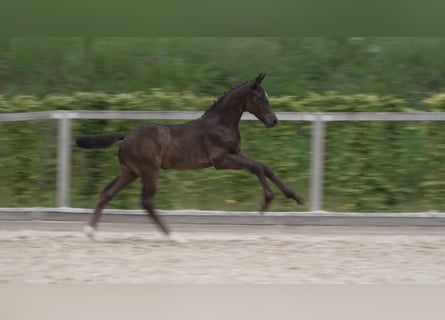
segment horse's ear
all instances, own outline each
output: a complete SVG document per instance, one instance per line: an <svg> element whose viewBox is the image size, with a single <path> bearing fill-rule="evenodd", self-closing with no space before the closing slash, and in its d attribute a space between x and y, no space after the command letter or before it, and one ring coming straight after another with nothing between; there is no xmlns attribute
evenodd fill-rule
<svg viewBox="0 0 445 320"><path fill-rule="evenodd" d="M255 81L257 84L261 84L261 83L265 76L265 73L260 73L255 80Z"/></svg>
<svg viewBox="0 0 445 320"><path fill-rule="evenodd" d="M255 86L260 85L265 76L265 73L260 73L254 81L253 83L253 87L257 87Z"/></svg>

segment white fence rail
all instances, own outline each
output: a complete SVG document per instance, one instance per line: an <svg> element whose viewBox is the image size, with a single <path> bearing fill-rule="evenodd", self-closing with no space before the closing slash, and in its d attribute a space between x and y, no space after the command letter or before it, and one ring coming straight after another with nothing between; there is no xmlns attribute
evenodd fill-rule
<svg viewBox="0 0 445 320"><path fill-rule="evenodd" d="M10 113L0 113L0 122L27 121L33 120L54 119L58 121L58 155L57 188L57 203L59 207L70 207L70 196L71 148L71 121L77 119L103 119L170 120L191 120L200 117L202 112L169 111L163 112L139 111L47 111L45 112ZM311 163L310 196L310 211L317 212L322 211L323 193L323 169L325 126L325 122L344 121L445 121L445 112L401 113L369 113L365 112L355 113L310 113L288 112L278 112L277 116L280 121L307 121L312 122ZM241 120L257 120L254 116L245 113Z"/></svg>

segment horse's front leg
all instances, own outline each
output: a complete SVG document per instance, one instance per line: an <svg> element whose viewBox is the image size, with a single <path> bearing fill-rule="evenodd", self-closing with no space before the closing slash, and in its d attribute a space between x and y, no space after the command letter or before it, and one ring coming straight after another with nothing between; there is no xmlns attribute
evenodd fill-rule
<svg viewBox="0 0 445 320"><path fill-rule="evenodd" d="M268 166L264 165L263 164L263 169L266 176L269 179L277 186L284 195L288 198L294 199L298 204L303 205L306 203L305 199L298 193L294 191L289 187L282 182Z"/></svg>
<svg viewBox="0 0 445 320"><path fill-rule="evenodd" d="M266 177L272 181L287 198L294 199L298 204L303 205L305 204L305 199L299 194L283 183L279 177L266 165L264 164L249 158L241 153L236 154L230 154L226 155L220 160L214 163L215 168L220 169L247 169L253 173L256 174L259 179L264 191L264 196L265 200L261 212L267 209L274 197L274 196L265 178Z"/></svg>
<svg viewBox="0 0 445 320"><path fill-rule="evenodd" d="M264 201L260 209L260 212L267 210L271 203L274 198L274 195L267 181L265 172L264 171L264 165L259 162L249 158L241 153L236 154L227 154L217 160L213 161L213 164L216 169L245 169L249 171L257 176L261 185L263 189L264 197Z"/></svg>

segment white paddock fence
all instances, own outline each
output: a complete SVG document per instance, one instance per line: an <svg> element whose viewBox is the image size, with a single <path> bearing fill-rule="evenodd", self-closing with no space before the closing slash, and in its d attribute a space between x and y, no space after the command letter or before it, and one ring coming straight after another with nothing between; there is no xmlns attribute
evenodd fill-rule
<svg viewBox="0 0 445 320"><path fill-rule="evenodd" d="M203 113L199 112L169 111L163 112L140 111L48 111L44 112L8 113L0 113L0 122L27 121L33 120L52 119L58 121L58 144L57 195L57 205L61 208L70 208L71 144L71 121L78 119L103 119L172 120L190 120L198 118ZM307 121L312 123L310 189L310 212L323 212L322 204L323 194L323 185L325 126L327 122L342 121L445 121L445 112L399 113L369 113L365 112L355 113L310 113L288 112L278 112L277 116L280 121ZM241 120L257 120L254 116L245 113Z"/></svg>

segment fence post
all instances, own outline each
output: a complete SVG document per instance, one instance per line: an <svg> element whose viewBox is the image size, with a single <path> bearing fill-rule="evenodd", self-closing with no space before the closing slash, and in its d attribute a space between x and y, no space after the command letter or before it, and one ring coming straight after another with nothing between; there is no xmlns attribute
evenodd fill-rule
<svg viewBox="0 0 445 320"><path fill-rule="evenodd" d="M57 183L57 205L60 207L69 207L70 203L70 197L71 157L71 119L64 117L58 119L58 160Z"/></svg>
<svg viewBox="0 0 445 320"><path fill-rule="evenodd" d="M317 115L315 120L312 123L311 150L311 166L310 189L310 211L319 211L323 210L322 206L323 198L323 171L324 169L323 164L324 156L325 124L323 120L321 115Z"/></svg>

